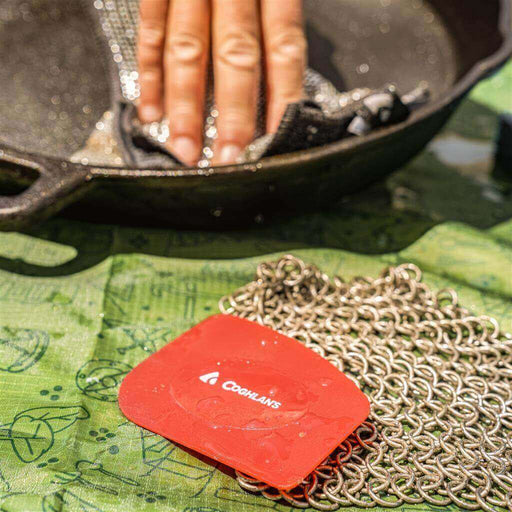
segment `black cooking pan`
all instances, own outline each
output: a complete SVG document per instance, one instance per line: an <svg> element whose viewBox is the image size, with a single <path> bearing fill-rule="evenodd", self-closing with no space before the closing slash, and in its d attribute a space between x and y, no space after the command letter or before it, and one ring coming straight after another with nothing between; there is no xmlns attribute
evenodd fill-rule
<svg viewBox="0 0 512 512"><path fill-rule="evenodd" d="M73 164L69 159L86 141L97 120L112 105L111 66L97 27L98 22L85 4L93 0L1 0L0 19L0 185L4 195L0 197L0 230L15 230L35 223L68 206L67 213L86 219L189 226L224 226L253 220L279 208L289 210L324 205L391 172L417 154L441 128L470 89L506 60L512 49L510 0L305 0L311 66L332 81L340 91L363 87L378 88L391 81L405 93L425 80L431 89L431 101L401 124L379 129L366 137L348 139L311 150L264 159L257 164L235 165L206 169L133 169Z"/></svg>

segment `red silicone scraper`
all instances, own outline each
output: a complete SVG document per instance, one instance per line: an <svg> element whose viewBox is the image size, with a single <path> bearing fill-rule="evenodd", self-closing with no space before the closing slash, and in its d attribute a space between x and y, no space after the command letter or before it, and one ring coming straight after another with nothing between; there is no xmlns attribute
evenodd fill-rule
<svg viewBox="0 0 512 512"><path fill-rule="evenodd" d="M366 419L369 413L369 402L356 385L330 363L297 341L256 323L227 315L216 315L205 320L145 360L126 376L120 388L119 404L126 417L138 425L280 489L288 490L296 486Z"/></svg>

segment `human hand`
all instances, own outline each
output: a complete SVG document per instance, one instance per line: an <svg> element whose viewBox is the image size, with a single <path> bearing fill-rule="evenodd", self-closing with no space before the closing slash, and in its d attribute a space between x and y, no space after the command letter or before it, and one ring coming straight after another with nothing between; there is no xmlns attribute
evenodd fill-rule
<svg viewBox="0 0 512 512"><path fill-rule="evenodd" d="M207 67L212 54L215 82L215 101L218 112L217 125L217 137L214 148L215 164L226 164L234 162L244 148L254 138L257 118L257 105L262 69L266 79L267 109L267 133L275 132L287 105L303 97L303 74L306 64L306 43L302 22L302 0L141 0L138 51L139 76L141 91L138 113L141 121L147 123L161 120L164 115L170 120L169 149L186 164L195 165L199 158L202 146Z"/></svg>

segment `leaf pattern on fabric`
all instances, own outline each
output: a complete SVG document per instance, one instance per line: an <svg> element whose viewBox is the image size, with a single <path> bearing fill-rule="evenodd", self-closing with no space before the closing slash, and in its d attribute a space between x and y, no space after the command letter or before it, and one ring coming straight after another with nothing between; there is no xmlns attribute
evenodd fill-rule
<svg viewBox="0 0 512 512"><path fill-rule="evenodd" d="M71 427L76 421L90 418L88 411L83 406L71 406L69 407L46 407L30 409L17 414L9 426L0 429L0 440L9 441L14 451L20 460L27 463L36 461L53 447L56 434Z"/></svg>

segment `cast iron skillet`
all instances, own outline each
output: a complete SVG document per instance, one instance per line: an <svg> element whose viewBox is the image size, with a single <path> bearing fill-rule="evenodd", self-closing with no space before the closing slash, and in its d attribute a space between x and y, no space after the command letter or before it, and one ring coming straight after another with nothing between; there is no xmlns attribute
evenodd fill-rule
<svg viewBox="0 0 512 512"><path fill-rule="evenodd" d="M80 1L40 0L37 8L45 9L37 27L30 24L32 13L0 22L0 59L0 186L11 194L0 196L0 230L18 230L40 221L67 207L67 212L84 219L202 227L238 225L278 210L302 209L324 205L393 171L417 154L443 126L467 91L507 60L512 48L510 0L305 0L311 66L329 78L341 91L361 86L378 87L392 81L405 93L426 79L432 91L432 101L412 114L406 122L379 130L363 138L352 138L311 150L264 159L257 164L216 167L209 169L132 169L72 164L68 156L87 138L93 124L111 104L111 89L105 63L111 56L101 52L101 44L93 41L90 12L81 11ZM61 87L52 77L61 73L65 77L57 111L52 88ZM80 110L72 106L85 100L89 102ZM17 0L6 0L17 8ZM66 3L65 10L54 7Z"/></svg>

